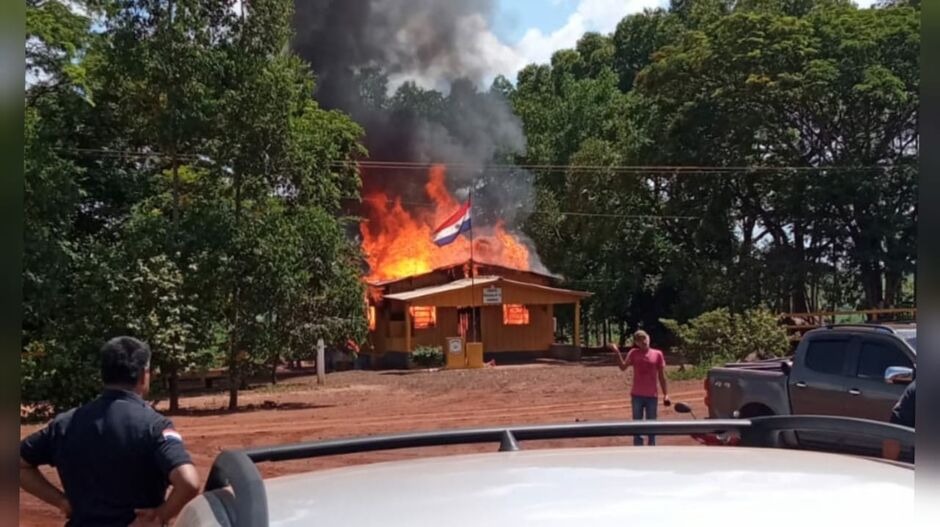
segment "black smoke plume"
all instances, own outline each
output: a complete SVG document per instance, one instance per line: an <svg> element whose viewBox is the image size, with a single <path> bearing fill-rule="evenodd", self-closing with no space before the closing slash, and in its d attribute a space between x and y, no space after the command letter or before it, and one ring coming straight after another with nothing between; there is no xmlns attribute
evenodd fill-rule
<svg viewBox="0 0 940 527"><path fill-rule="evenodd" d="M448 164L448 185L453 194L463 200L473 186L475 225L480 226L489 219L501 218L512 232L527 215L533 202L532 176L516 169L503 174L480 170L497 162L501 164L526 150L521 122L502 95L484 86L492 69L478 46L493 11L493 0L296 0L294 50L311 65L317 79L317 99L324 108L344 110L365 128L370 160ZM367 169L363 174L364 191L377 190L402 198L407 207L427 199L423 192L427 174L413 169Z"/></svg>

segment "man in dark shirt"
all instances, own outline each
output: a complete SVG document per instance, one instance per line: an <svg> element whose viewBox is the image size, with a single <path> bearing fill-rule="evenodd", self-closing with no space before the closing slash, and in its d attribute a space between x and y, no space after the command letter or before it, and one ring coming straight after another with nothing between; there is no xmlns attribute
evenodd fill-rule
<svg viewBox="0 0 940 527"><path fill-rule="evenodd" d="M916 389L916 381L912 381L905 390L900 398L893 408L890 417L889 421L894 424L915 428L915 411ZM889 440L884 442L882 452L883 458L894 460L898 460L900 456L900 445L897 441Z"/></svg>
<svg viewBox="0 0 940 527"><path fill-rule="evenodd" d="M69 527L98 526L104 527L164 525L177 515L184 505L199 493L199 476L183 444L181 435L175 431L171 422L153 410L143 399L149 391L150 376L149 365L151 352L146 344L130 337L118 337L106 343L101 350L103 391L97 399L83 406L58 415L48 426L23 440L20 449L20 480L22 489L64 512ZM62 492L49 482L38 469L40 465L56 466L63 488ZM167 497L167 490L171 485L173 489Z"/></svg>
<svg viewBox="0 0 940 527"><path fill-rule="evenodd" d="M890 421L892 423L913 428L915 427L915 413L916 381L912 381L905 390L897 403L894 407L891 414Z"/></svg>

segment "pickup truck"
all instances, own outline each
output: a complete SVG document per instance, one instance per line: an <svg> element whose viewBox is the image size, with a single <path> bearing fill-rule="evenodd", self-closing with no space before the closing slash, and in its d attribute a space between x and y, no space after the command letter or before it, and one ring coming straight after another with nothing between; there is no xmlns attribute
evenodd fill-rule
<svg viewBox="0 0 940 527"><path fill-rule="evenodd" d="M878 421L888 421L893 407L909 382L913 379L916 354L916 325L894 326L868 324L827 326L809 331L804 335L792 357L745 363L734 363L710 369L705 382L706 404L711 419L743 418L778 415L823 415L860 418ZM781 439L787 446L824 448L869 455L881 448L879 443L868 439L849 435L837 437L795 432L782 435ZM912 452L902 452L902 458L909 458Z"/></svg>

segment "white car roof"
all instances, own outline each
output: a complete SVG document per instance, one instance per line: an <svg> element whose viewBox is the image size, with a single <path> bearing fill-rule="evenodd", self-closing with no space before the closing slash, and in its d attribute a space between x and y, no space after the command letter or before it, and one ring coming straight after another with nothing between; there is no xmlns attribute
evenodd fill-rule
<svg viewBox="0 0 940 527"><path fill-rule="evenodd" d="M734 447L602 447L534 450L440 457L363 465L305 473L265 480L271 527L382 525L386 527L437 525L449 527L477 526L578 526L749 525L760 519L760 525L904 525L914 519L914 470L909 466L854 456L793 450Z"/></svg>

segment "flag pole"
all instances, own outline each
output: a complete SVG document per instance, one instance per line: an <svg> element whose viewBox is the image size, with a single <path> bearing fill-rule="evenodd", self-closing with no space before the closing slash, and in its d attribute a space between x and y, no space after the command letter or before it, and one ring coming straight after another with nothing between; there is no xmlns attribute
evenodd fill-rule
<svg viewBox="0 0 940 527"><path fill-rule="evenodd" d="M473 184L471 178L471 183L468 190L468 200L469 206L468 210L470 223L470 227L469 231L470 235L470 267L471 289L471 337L475 337L477 328L476 327L476 322L475 311L476 307L475 302L475 275L473 251L473 229L474 225L472 209L473 198L472 197L472 188Z"/></svg>

